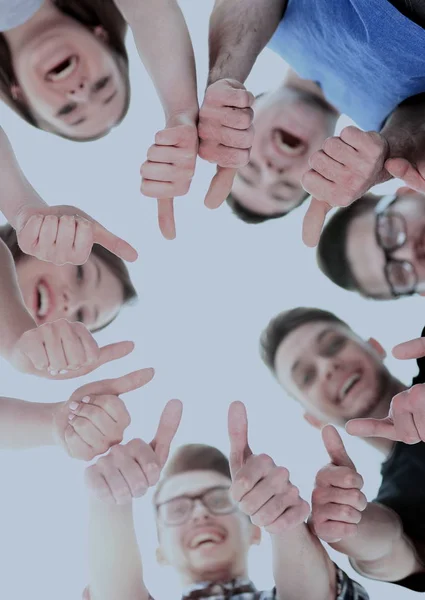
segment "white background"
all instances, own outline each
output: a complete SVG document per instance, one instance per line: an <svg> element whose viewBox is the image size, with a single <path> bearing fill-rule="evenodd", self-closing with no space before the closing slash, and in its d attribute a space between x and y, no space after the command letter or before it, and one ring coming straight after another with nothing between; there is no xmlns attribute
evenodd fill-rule
<svg viewBox="0 0 425 600"><path fill-rule="evenodd" d="M49 204L72 204L80 207L138 248L140 258L130 269L141 298L136 306L125 309L117 321L97 337L101 343L130 339L137 343L132 356L106 366L86 378L57 383L18 374L4 362L0 364L2 395L30 400L53 402L68 399L72 391L86 382L123 374L142 367L155 366L156 378L145 388L126 396L133 421L124 441L138 436L150 441L165 401L176 396L184 401L185 414L175 443L204 442L228 451L226 424L228 404L235 399L244 400L248 409L252 449L267 453L289 469L305 498L309 500L315 474L327 461L319 433L303 422L300 409L278 386L258 357L258 341L261 331L278 311L297 306L318 306L335 312L363 336L375 336L389 352L394 344L421 335L424 301L420 297L392 302L367 301L331 285L317 269L313 252L302 245L301 226L305 206L286 218L259 225L248 225L235 218L226 205L213 213L204 208L203 201L214 167L200 161L189 196L177 200L177 239L170 243L161 238L156 222L156 202L139 195L139 168L156 131L163 127L163 115L154 90L138 58L131 36L128 36L133 94L130 112L123 124L105 139L90 144L74 144L36 130L14 116L6 107L0 105L0 122L9 136L28 179ZM83 479L84 464L67 458L58 448L0 454L1 484L0 539L0 598L9 599L78 600L87 582L86 534L87 505ZM136 502L136 522L148 586L155 599L179 598L179 582L172 570L165 571L155 563L156 538L149 496ZM200 97L204 88L207 69L207 25L212 3L186 0L181 2L192 35L198 64ZM348 448L366 482L365 491L372 500L380 482L380 454L362 442L346 437ZM280 84L287 66L267 49L259 58L247 85L256 94ZM259 588L272 587L270 543L266 536L261 547L252 549L249 573ZM354 574L367 588L371 597L403 600L414 597L413 593L395 586L365 580ZM401 363L389 357L387 366L407 384L416 372L416 362ZM337 556L338 563L353 575L344 556ZM394 181L384 189L395 189Z"/></svg>

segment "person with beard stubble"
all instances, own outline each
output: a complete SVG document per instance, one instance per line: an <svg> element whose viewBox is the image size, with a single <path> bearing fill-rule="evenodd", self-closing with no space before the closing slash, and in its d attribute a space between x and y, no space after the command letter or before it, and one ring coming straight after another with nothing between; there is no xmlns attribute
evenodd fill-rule
<svg viewBox="0 0 425 600"><path fill-rule="evenodd" d="M351 330L349 326L332 313L320 309L300 307L281 313L271 320L261 338L261 354L264 362L274 374L282 388L298 401L304 409L304 417L308 423L320 429L328 423L346 428L348 433L362 437L386 456L381 470L382 482L374 503L385 506L383 510L392 509L398 516L403 526L398 529L413 545L420 561L425 560L425 519L423 513L425 502L425 429L422 424L425 412L425 352L424 337L400 344L393 349L393 355L402 360L417 358L419 372L409 387L393 377L384 364L385 353L381 345L375 339L363 340ZM412 572L394 583L416 591L425 591L425 572ZM373 578L379 578L374 569L375 565L370 565ZM389 555L387 560L392 561L395 556Z"/></svg>
<svg viewBox="0 0 425 600"><path fill-rule="evenodd" d="M140 440L133 440L124 446L118 446L87 470L87 484L91 493L90 554L91 583L84 591L83 600L128 600L147 600L151 597L143 581L142 565L133 524L132 498L144 495L148 487L155 485L154 501L158 539L157 559L163 566L171 566L177 571L183 587L182 596L184 600L198 600L206 598L242 600L269 600L281 598L287 600L368 600L368 595L362 586L352 580L331 561L323 547L304 522L309 513L309 504L300 498L298 489L290 482L287 469L277 466L269 455L253 454L248 444L248 421L245 406L237 401L229 406L228 425L230 444L230 461L216 448L200 444L180 446L168 463L160 480L160 473L166 462L170 444L179 424L182 407L177 401L171 401L164 410L156 436L149 446ZM248 575L247 562L250 547L261 540L261 528L271 535L275 586L271 591L258 591ZM123 557L118 565L115 559L117 551Z"/></svg>

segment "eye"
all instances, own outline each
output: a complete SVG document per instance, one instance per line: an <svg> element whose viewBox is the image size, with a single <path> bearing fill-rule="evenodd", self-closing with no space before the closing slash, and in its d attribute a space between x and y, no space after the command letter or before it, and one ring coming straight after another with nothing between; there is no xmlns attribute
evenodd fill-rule
<svg viewBox="0 0 425 600"><path fill-rule="evenodd" d="M109 83L111 79L110 76L106 76L96 82L93 86L93 91L96 92L100 91L106 87Z"/></svg>
<svg viewBox="0 0 425 600"><path fill-rule="evenodd" d="M337 353L345 344L345 339L341 337L336 337L338 338L333 338L328 345L326 349L326 353L329 357Z"/></svg>
<svg viewBox="0 0 425 600"><path fill-rule="evenodd" d="M77 107L78 106L74 103L71 103L64 106L58 111L57 116L65 116L73 112Z"/></svg>
<svg viewBox="0 0 425 600"><path fill-rule="evenodd" d="M306 370L303 375L302 378L302 385L307 385L311 383L314 379L314 376L315 372L313 368L309 368L311 369Z"/></svg>

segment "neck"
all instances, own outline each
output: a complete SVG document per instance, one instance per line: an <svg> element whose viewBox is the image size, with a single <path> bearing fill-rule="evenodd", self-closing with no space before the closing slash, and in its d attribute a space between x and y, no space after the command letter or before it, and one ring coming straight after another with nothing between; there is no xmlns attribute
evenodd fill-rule
<svg viewBox="0 0 425 600"><path fill-rule="evenodd" d="M368 417L376 419L383 419L388 416L391 402L394 396L401 392L406 390L407 386L395 378L391 377L384 393L382 400ZM395 443L396 442L383 438L363 438L367 443L380 451L387 456L389 455Z"/></svg>
<svg viewBox="0 0 425 600"><path fill-rule="evenodd" d="M44 0L44 2L39 10L33 16L30 20L19 26L4 33L12 53L18 50L26 42L30 39L34 39L48 29L55 25L63 22L67 17L57 9L51 0Z"/></svg>

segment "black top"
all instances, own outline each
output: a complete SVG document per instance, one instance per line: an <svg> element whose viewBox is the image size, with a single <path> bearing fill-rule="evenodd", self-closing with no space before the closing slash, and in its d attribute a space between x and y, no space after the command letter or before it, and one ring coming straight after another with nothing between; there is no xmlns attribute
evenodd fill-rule
<svg viewBox="0 0 425 600"><path fill-rule="evenodd" d="M413 445L408 445L397 441L390 455L381 467L382 482L375 501L388 507L395 511L401 519L405 533L414 542L425 544L425 443L421 442ZM425 592L425 573L420 573L408 577L396 583L412 590ZM412 380L412 385L425 383L425 357L418 360L419 374ZM421 335L425 338L425 327Z"/></svg>

